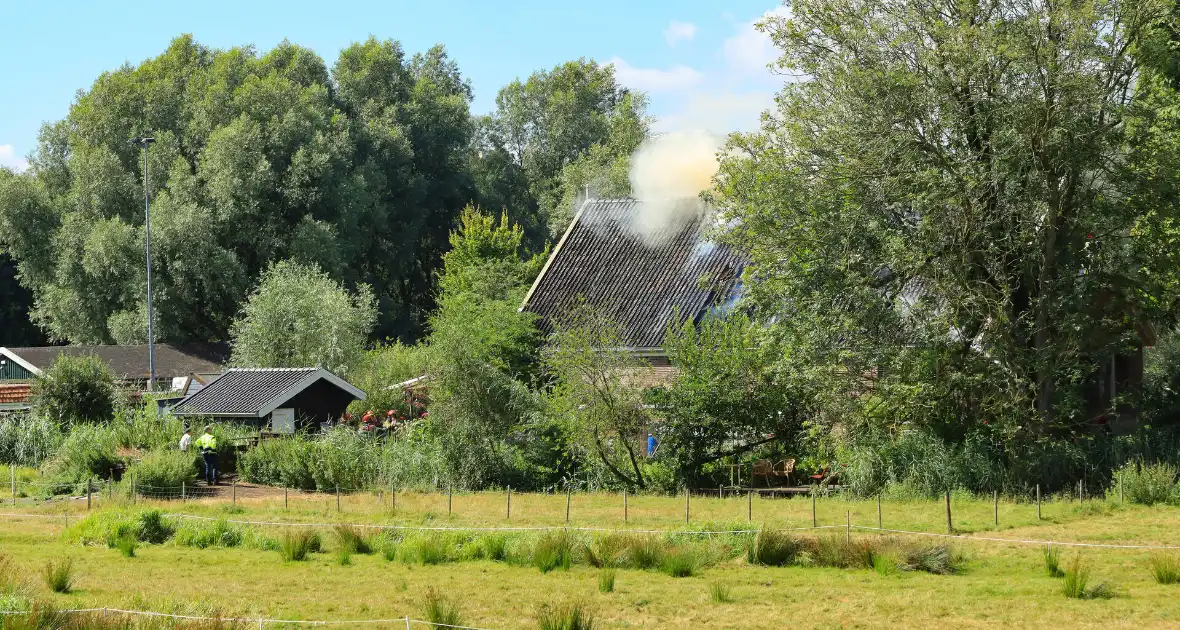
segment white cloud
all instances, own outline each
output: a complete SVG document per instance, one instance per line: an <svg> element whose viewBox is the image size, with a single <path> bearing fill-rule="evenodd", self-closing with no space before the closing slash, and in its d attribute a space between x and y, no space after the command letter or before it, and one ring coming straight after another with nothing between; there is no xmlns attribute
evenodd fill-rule
<svg viewBox="0 0 1180 630"><path fill-rule="evenodd" d="M0 145L0 167L7 167L19 172L23 172L28 166L28 161L22 157L17 156L13 145L9 144Z"/></svg>
<svg viewBox="0 0 1180 630"><path fill-rule="evenodd" d="M665 38L669 46L675 47L679 42L684 41L688 42L693 40L697 32L697 26L693 23L673 20L664 32Z"/></svg>
<svg viewBox="0 0 1180 630"><path fill-rule="evenodd" d="M649 68L640 68L632 66L621 58L615 57L608 62L614 65L617 79L624 85L631 88L654 93L684 90L695 86L703 80L703 75L698 71L690 67L682 65L677 65L667 69Z"/></svg>
<svg viewBox="0 0 1180 630"><path fill-rule="evenodd" d="M766 18L774 16L784 17L788 15L788 10L784 7L779 7L765 13L756 19L741 25L737 34L725 40L723 47L723 54L731 70L737 72L748 74L768 74L767 66L780 56L780 52L774 45L770 37L756 28L757 23Z"/></svg>

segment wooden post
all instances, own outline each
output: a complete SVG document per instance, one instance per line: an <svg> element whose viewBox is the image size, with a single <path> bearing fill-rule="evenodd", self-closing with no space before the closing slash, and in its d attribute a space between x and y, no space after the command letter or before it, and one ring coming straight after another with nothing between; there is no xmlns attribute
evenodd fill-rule
<svg viewBox="0 0 1180 630"><path fill-rule="evenodd" d="M947 524L947 530L948 534L953 534L953 525L951 507L951 494L949 488L945 493L946 518Z"/></svg>
<svg viewBox="0 0 1180 630"><path fill-rule="evenodd" d="M748 522L752 522L752 491L747 491L747 517Z"/></svg>
<svg viewBox="0 0 1180 630"><path fill-rule="evenodd" d="M341 512L341 498L339 486L340 485L336 484L335 489L336 495L337 509L338 513Z"/></svg>
<svg viewBox="0 0 1180 630"><path fill-rule="evenodd" d="M448 517L452 514L453 490L453 485L448 485Z"/></svg>
<svg viewBox="0 0 1180 630"><path fill-rule="evenodd" d="M994 524L997 528L999 523L998 514L998 490L994 492L993 502L994 512Z"/></svg>
<svg viewBox="0 0 1180 630"><path fill-rule="evenodd" d="M719 499L723 499L723 485L719 485L718 493L718 497Z"/></svg>
<svg viewBox="0 0 1180 630"><path fill-rule="evenodd" d="M1079 479L1077 486L1077 497L1079 502L1084 501L1083 492L1083 482Z"/></svg>
<svg viewBox="0 0 1180 630"><path fill-rule="evenodd" d="M10 471L11 489L12 503L14 507L17 505L17 493L16 488L15 467L14 463L10 465Z"/></svg>
<svg viewBox="0 0 1180 630"><path fill-rule="evenodd" d="M236 506L236 477L231 483L231 491L232 503Z"/></svg>
<svg viewBox="0 0 1180 630"><path fill-rule="evenodd" d="M628 508L628 489L625 487L623 492L624 522L628 522L629 517Z"/></svg>
<svg viewBox="0 0 1180 630"><path fill-rule="evenodd" d="M284 485L284 510L289 510L289 489Z"/></svg>
<svg viewBox="0 0 1180 630"><path fill-rule="evenodd" d="M567 484L567 497L565 515L565 521L567 525L570 521L571 493L572 491L570 486Z"/></svg>
<svg viewBox="0 0 1180 630"><path fill-rule="evenodd" d="M850 510L846 510L846 541L850 541L850 533L851 529L850 522Z"/></svg>
<svg viewBox="0 0 1180 630"><path fill-rule="evenodd" d="M1036 494L1037 516L1038 520L1041 520L1042 516L1041 507L1041 497L1040 486L1039 482L1036 486Z"/></svg>
<svg viewBox="0 0 1180 630"><path fill-rule="evenodd" d="M685 516L685 520L686 526L690 521L690 500L691 494L690 490L686 485L686 493Z"/></svg>
<svg viewBox="0 0 1180 630"><path fill-rule="evenodd" d="M391 510L396 512L396 487L391 490Z"/></svg>
<svg viewBox="0 0 1180 630"><path fill-rule="evenodd" d="M511 486L507 486L506 493L506 519L510 519L511 511Z"/></svg>
<svg viewBox="0 0 1180 630"><path fill-rule="evenodd" d="M91 481L88 477L87 484L87 511L91 511L92 493L92 486Z"/></svg>
<svg viewBox="0 0 1180 630"><path fill-rule="evenodd" d="M186 485L184 481L182 481L181 486L181 497L182 503L186 502Z"/></svg>
<svg viewBox="0 0 1180 630"><path fill-rule="evenodd" d="M1123 475L1120 471L1118 481L1119 500L1121 504L1124 502L1123 479Z"/></svg>
<svg viewBox="0 0 1180 630"><path fill-rule="evenodd" d="M813 528L817 528L816 503L816 494L817 494L815 486L813 484L811 495L812 520L812 524Z"/></svg>
<svg viewBox="0 0 1180 630"><path fill-rule="evenodd" d="M877 505L878 527L879 530L883 529L882 504L882 498L880 492L877 497Z"/></svg>

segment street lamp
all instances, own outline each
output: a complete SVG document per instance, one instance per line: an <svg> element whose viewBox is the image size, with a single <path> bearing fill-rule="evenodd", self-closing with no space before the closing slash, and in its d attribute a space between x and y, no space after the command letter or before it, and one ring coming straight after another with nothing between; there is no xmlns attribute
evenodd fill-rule
<svg viewBox="0 0 1180 630"><path fill-rule="evenodd" d="M149 368L149 380L148 387L149 391L154 391L156 375L154 349L153 324L154 315L153 308L151 252L150 239L150 202L149 181L148 148L150 144L155 142L155 138L147 135L131 139L132 144L139 146L143 149L145 202L145 233L147 296L147 333Z"/></svg>

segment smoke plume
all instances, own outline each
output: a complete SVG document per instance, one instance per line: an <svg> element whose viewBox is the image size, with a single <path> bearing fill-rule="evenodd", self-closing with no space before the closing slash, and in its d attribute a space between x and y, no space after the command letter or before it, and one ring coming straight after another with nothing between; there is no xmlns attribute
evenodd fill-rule
<svg viewBox="0 0 1180 630"><path fill-rule="evenodd" d="M704 132L672 132L646 140L632 155L629 175L633 196L641 202L638 214L634 216L628 226L629 231L650 246L661 246L688 222L706 210L698 195L710 187L718 166L716 154L722 143L720 138Z"/></svg>

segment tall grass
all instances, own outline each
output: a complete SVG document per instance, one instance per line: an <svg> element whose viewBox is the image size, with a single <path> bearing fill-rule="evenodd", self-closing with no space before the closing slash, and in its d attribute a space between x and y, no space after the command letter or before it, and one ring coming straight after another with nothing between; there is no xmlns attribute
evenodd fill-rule
<svg viewBox="0 0 1180 630"><path fill-rule="evenodd" d="M1175 584L1180 583L1180 557L1174 554L1166 553L1157 553L1149 557L1148 561L1151 572L1156 582L1162 584Z"/></svg>
<svg viewBox="0 0 1180 630"><path fill-rule="evenodd" d="M1062 590L1066 597L1078 599L1103 599L1113 597L1113 591L1106 582L1091 586L1089 582L1090 575L1089 568L1083 563L1079 553L1072 560L1064 570Z"/></svg>
<svg viewBox="0 0 1180 630"><path fill-rule="evenodd" d="M538 541L533 551L533 564L545 574L556 569L569 570L574 560L575 541L569 533L563 530L547 532Z"/></svg>
<svg viewBox="0 0 1180 630"><path fill-rule="evenodd" d="M450 626L462 625L462 617L458 603L438 590L434 587L430 587L425 594L423 604L423 612L424 620L432 624Z"/></svg>
<svg viewBox="0 0 1180 630"><path fill-rule="evenodd" d="M603 593L609 593L614 592L616 580L616 570L612 568L608 568L600 570L598 578L599 591Z"/></svg>
<svg viewBox="0 0 1180 630"><path fill-rule="evenodd" d="M1147 505L1175 502L1180 496L1177 486L1177 470L1174 466L1163 463L1148 465L1132 462L1115 471L1115 484L1122 483L1125 499L1132 503Z"/></svg>
<svg viewBox="0 0 1180 630"><path fill-rule="evenodd" d="M162 511L156 510L147 510L139 515L137 539L141 541L153 544L160 544L172 537L175 532L175 527L163 517Z"/></svg>
<svg viewBox="0 0 1180 630"><path fill-rule="evenodd" d="M245 536L244 529L223 519L213 521L203 521L189 520L184 522L176 531L174 538L177 545L203 549L210 547L225 547L230 548L240 546Z"/></svg>
<svg viewBox="0 0 1180 630"><path fill-rule="evenodd" d="M538 630L591 630L594 626L594 616L582 602L556 606L542 606L537 613Z"/></svg>
<svg viewBox="0 0 1180 630"><path fill-rule="evenodd" d="M1061 566L1059 549L1048 544L1043 551L1043 559L1046 572L1050 577L1059 578L1064 576L1064 572Z"/></svg>
<svg viewBox="0 0 1180 630"><path fill-rule="evenodd" d="M662 571L671 577L678 578L691 577L698 571L701 561L697 551L690 547L681 547L672 549L664 553L660 566Z"/></svg>
<svg viewBox="0 0 1180 630"><path fill-rule="evenodd" d="M49 589L56 593L68 594L72 591L74 582L73 565L72 559L67 559L60 561L50 561L45 564L42 571L42 575L44 582Z"/></svg>
<svg viewBox="0 0 1180 630"><path fill-rule="evenodd" d="M116 546L124 557L131 558L135 557L135 553L138 545L137 539L131 535L125 535L116 540Z"/></svg>
<svg viewBox="0 0 1180 630"><path fill-rule="evenodd" d="M364 554L371 554L374 550L369 536L360 529L350 525L338 525L334 527L340 548L346 550L351 553Z"/></svg>
<svg viewBox="0 0 1180 630"><path fill-rule="evenodd" d="M714 581L709 584L710 598L715 603L729 603L733 601L731 588L727 583L719 581Z"/></svg>
<svg viewBox="0 0 1180 630"><path fill-rule="evenodd" d="M285 561L303 561L312 553L320 551L321 547L321 540L319 534L311 530L289 530L280 538L278 548L281 558Z"/></svg>
<svg viewBox="0 0 1180 630"><path fill-rule="evenodd" d="M424 565L437 565L451 561L451 547L450 542L446 536L436 531L428 534L415 537L402 545L403 560L410 562L417 562Z"/></svg>
<svg viewBox="0 0 1180 630"><path fill-rule="evenodd" d="M616 567L624 566L627 561L627 555L631 542L631 538L625 534L615 533L595 537L592 541L584 546L583 554L588 564L597 568Z"/></svg>
<svg viewBox="0 0 1180 630"><path fill-rule="evenodd" d="M148 494L166 493L179 495L181 484L186 483L191 487L196 471L195 462L197 457L192 453L168 450L157 450L149 452L129 468L129 473L134 476L137 488Z"/></svg>
<svg viewBox="0 0 1180 630"><path fill-rule="evenodd" d="M656 536L648 535L638 535L628 540L627 555L632 567L645 570L655 568L661 565L665 549L664 541Z"/></svg>
<svg viewBox="0 0 1180 630"><path fill-rule="evenodd" d="M798 555L803 549L802 544L788 533L763 527L755 536L747 547L746 552L747 561L751 564L756 564L768 566L783 566L794 563Z"/></svg>

